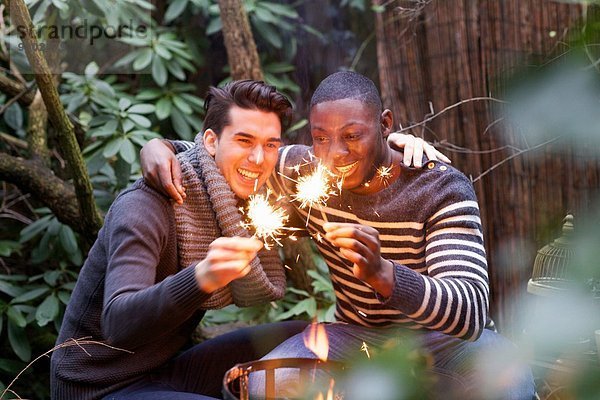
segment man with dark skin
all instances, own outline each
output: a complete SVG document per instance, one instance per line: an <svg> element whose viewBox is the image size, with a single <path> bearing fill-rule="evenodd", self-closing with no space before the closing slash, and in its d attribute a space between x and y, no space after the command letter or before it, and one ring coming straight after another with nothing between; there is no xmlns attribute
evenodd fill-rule
<svg viewBox="0 0 600 400"><path fill-rule="evenodd" d="M402 334L400 328L417 329L420 341L433 357L435 370L457 382L452 388L436 387L434 393L445 398L470 398L531 399L534 392L533 378L527 366L515 365L516 373L498 383L498 387L482 387L474 360L486 351L511 352L515 347L492 329L494 325L488 315L489 289L483 235L476 196L469 180L462 173L442 162L429 160L423 170L403 166L403 155L385 144L394 122L391 110L383 110L377 89L368 78L352 72L338 72L325 79L313 95L309 117L313 146L286 146L280 153L278 166L270 184L277 192L294 199L296 179L310 172L312 166L305 163L312 153L343 181L340 196L331 196L319 212L310 212L292 201L296 213L303 221L328 265L337 300L336 322L325 326L329 340L329 358L343 360L359 352L363 341L374 347ZM265 358L316 357L304 344L303 335L295 335L276 348ZM278 382L293 382L294 376L278 376ZM260 395L260 386L255 379L252 392ZM385 176L377 171L387 170Z"/></svg>

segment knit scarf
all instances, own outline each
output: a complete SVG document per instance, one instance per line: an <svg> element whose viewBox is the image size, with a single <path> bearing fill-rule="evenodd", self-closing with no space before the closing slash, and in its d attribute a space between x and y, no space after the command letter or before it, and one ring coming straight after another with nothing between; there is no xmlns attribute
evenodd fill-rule
<svg viewBox="0 0 600 400"><path fill-rule="evenodd" d="M250 237L248 231L241 226L242 216L237 206L236 198L230 187L218 168L213 157L209 154L203 144L202 135L198 133L195 147L177 155L181 165L183 184L186 188L186 198L183 205L174 204L179 262L181 268L194 266L206 257L210 243L221 236L232 237ZM276 251L267 251L263 249L251 262L251 270L245 277L232 281L226 286L217 290L201 305L200 309L210 309L221 308L233 303L239 306L248 306L281 298L285 290L285 274L279 257Z"/></svg>

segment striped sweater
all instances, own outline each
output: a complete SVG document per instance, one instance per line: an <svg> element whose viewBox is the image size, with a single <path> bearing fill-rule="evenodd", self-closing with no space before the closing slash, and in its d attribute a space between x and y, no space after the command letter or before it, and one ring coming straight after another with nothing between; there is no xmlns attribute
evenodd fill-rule
<svg viewBox="0 0 600 400"><path fill-rule="evenodd" d="M380 192L369 195L358 195L348 191L329 198L326 206L313 208L310 212L300 208L298 202L290 201L301 222L302 227L306 226L328 265L337 300L336 319L353 324L373 327L399 324L414 329L430 329L468 340L476 340L484 328L494 326L488 316L489 290L485 250L477 200L470 181L459 171L441 162L431 161L422 169L403 167L398 179ZM328 243L322 226L326 221L358 223L376 228L380 235L382 257L393 262L395 281L393 293L389 298L383 298L366 283L353 276L351 263L340 255L338 249ZM296 145L284 147L281 151L277 169L269 184L276 192L291 196L295 191L294 181L301 174L306 174L308 167L292 168L309 160L308 147Z"/></svg>

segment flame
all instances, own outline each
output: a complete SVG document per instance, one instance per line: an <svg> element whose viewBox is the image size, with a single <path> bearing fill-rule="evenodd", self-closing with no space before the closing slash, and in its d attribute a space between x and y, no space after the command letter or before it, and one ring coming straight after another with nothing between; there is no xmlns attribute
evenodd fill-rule
<svg viewBox="0 0 600 400"><path fill-rule="evenodd" d="M329 349L329 343L326 331L324 325L316 323L312 323L308 331L309 332L305 332L303 337L305 346L313 352L319 359L323 361L327 361Z"/></svg>
<svg viewBox="0 0 600 400"><path fill-rule="evenodd" d="M271 240L281 246L280 237L286 228L284 224L288 221L288 216L283 208L275 208L268 200L271 193L268 189L266 195L260 194L250 196L249 199L247 209L245 213L248 223L243 225L246 228L252 228L255 232L253 236L258 238L265 243L265 248L269 249Z"/></svg>
<svg viewBox="0 0 600 400"><path fill-rule="evenodd" d="M327 394L326 400L334 400L334 388L335 382L333 378L330 381L329 388Z"/></svg>

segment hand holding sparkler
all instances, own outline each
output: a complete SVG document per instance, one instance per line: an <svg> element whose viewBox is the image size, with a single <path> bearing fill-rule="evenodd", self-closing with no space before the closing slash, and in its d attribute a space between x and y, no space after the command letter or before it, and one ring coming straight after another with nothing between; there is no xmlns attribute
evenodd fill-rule
<svg viewBox="0 0 600 400"><path fill-rule="evenodd" d="M357 278L362 280L369 284L383 296L388 297L392 294L394 280L393 265L390 261L383 259L380 254L380 245L379 234L377 230L371 227L363 225L350 223L326 223L323 227L326 233L325 238L330 241L333 245L340 248L340 253L348 260L353 263L353 273Z"/></svg>
<svg viewBox="0 0 600 400"><path fill-rule="evenodd" d="M229 284L232 280L241 278L248 274L250 270L250 262L256 256L258 252L263 246L262 242L254 238L234 237L220 237L210 244L206 258L195 266L195 274L196 280L201 290L206 293L210 293Z"/></svg>

